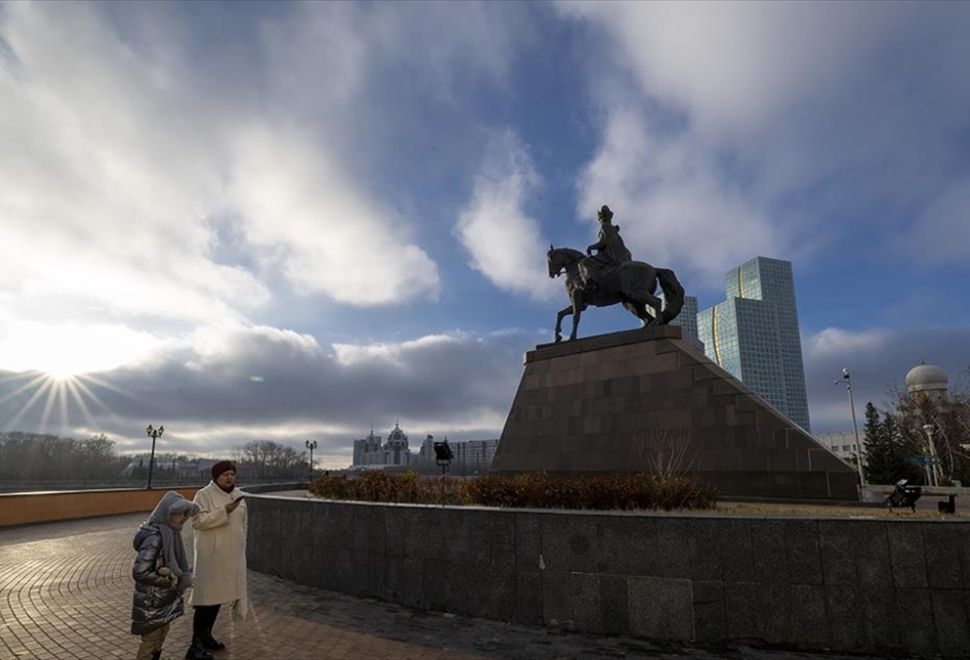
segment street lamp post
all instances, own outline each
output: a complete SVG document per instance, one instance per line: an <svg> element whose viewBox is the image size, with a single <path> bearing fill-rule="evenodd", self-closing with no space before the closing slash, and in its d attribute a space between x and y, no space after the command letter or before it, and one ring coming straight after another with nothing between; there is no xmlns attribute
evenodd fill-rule
<svg viewBox="0 0 970 660"><path fill-rule="evenodd" d="M846 368L842 368L843 378L848 395L856 447L857 466L860 479L860 485L864 487L865 481L863 467L863 447L860 441L854 405L853 392L852 394L850 371Z"/></svg>
<svg viewBox="0 0 970 660"><path fill-rule="evenodd" d="M313 470L313 451L318 445L317 441L310 441L308 438L305 442L305 446L309 451L309 481L312 482Z"/></svg>
<svg viewBox="0 0 970 660"><path fill-rule="evenodd" d="M146 489L152 489L152 478L156 440L164 434L164 427L160 425L157 429L153 428L152 425L148 425L146 429L147 435L152 438L152 445L148 478Z"/></svg>
<svg viewBox="0 0 970 660"><path fill-rule="evenodd" d="M932 485L937 486L940 484L941 478L939 464L933 440L935 428L933 424L928 423L921 426L926 434L928 442L928 456L926 457L929 465L928 474L932 474Z"/></svg>

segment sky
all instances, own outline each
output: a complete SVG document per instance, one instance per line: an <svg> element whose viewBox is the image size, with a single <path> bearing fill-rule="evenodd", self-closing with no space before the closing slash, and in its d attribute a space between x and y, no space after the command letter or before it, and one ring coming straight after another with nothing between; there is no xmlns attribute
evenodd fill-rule
<svg viewBox="0 0 970 660"><path fill-rule="evenodd" d="M596 208L608 203L635 258L672 269L703 308L722 300L724 272L757 254L793 261L812 429L823 434L852 428L840 369L850 367L859 412L867 399L882 406L910 367L924 360L944 367L956 384L970 365L970 310L965 292L970 265L970 3L542 3L0 3L0 429L86 437L103 432L124 452L147 450L146 424L166 426L159 451L219 456L255 439L302 447L305 439L317 440L319 465L349 465L353 439L401 425L416 445L428 433L460 441L499 437L522 371L522 353L552 339L555 313L567 303L562 280L549 279L544 256L550 244L583 248L596 240ZM583 315L581 336L638 327L626 311L598 309Z"/></svg>

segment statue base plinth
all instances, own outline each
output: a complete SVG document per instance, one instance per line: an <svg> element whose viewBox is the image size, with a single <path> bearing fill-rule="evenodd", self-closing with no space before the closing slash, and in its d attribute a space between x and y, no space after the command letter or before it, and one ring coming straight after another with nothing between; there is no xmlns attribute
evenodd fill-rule
<svg viewBox="0 0 970 660"><path fill-rule="evenodd" d="M506 475L539 471L572 476L622 472L651 472L663 474L686 474L718 489L723 496L738 497L856 500L858 478L853 468L840 460L814 438L683 339L679 327L667 325L539 346L525 355L525 369L492 464L492 472Z"/></svg>

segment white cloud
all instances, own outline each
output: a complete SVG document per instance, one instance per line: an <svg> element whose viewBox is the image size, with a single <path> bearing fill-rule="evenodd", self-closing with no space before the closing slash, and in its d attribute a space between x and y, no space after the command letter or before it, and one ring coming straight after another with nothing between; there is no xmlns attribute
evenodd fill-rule
<svg viewBox="0 0 970 660"><path fill-rule="evenodd" d="M372 305L398 302L426 294L436 295L440 284L436 265L423 250L406 240L403 224L358 192L337 167L318 149L311 147L308 136L261 128L236 135L231 196L240 213L247 239L257 248L280 258L283 273L301 293L323 292L338 302L359 305Z"/></svg>
<svg viewBox="0 0 970 660"><path fill-rule="evenodd" d="M594 29L590 88L603 117L602 143L579 183L579 213L585 216L592 202L617 204L618 219L630 226L626 240L646 248L653 242L670 254L672 268L685 263L712 285L727 266L757 253L799 260L816 256L821 246L843 245L854 232L876 232L875 250L905 251L914 215L922 216L920 240L933 246L914 255L926 260L969 254L960 214L954 213L960 139L966 133L970 80L961 72L970 56L970 43L964 34L970 10L960 4L925 6L909 3L886 4L876 13L865 3L633 3L565 2L556 5L562 16L587 22ZM832 221L851 216L853 223Z"/></svg>
<svg viewBox="0 0 970 660"><path fill-rule="evenodd" d="M830 327L822 330L809 337L805 342L807 360L820 360L836 356L844 356L848 354L876 354L885 350L887 344L891 339L891 335L888 331L881 329L873 329L861 331L850 331L843 329Z"/></svg>
<svg viewBox="0 0 970 660"><path fill-rule="evenodd" d="M615 220L635 258L658 266L679 267L685 264L689 272L701 272L711 284L720 282L724 271L755 254L791 254L788 240L768 219L768 214L759 201L752 199L723 179L715 166L706 157L703 147L688 137L677 139L665 137L650 129L642 113L628 107L614 110L609 116L599 151L580 175L578 210L596 209L607 202L616 215Z"/></svg>
<svg viewBox="0 0 970 660"><path fill-rule="evenodd" d="M384 209L361 182L348 175L352 155L320 138L333 128L324 121L298 128L286 118L252 103L245 89L225 89L224 81L209 81L190 59L176 56L186 36L170 22L161 22L159 29L169 29L167 41L153 34L152 47L138 50L92 5L17 4L6 7L0 19L0 38L6 47L0 57L0 199L0 292L19 316L38 318L54 307L61 317L89 324L106 316L135 323L151 318L183 324L241 321L271 300L274 274L282 275L298 293L322 293L335 301L355 305L378 305L437 295L439 279L435 262L412 240L412 220ZM361 103L359 88L351 84L362 72L342 59L347 85L317 91L339 103ZM213 217L233 227L238 239L233 246L222 246ZM209 83L218 84L226 96L207 97ZM308 26L294 41L314 32Z"/></svg>
<svg viewBox="0 0 970 660"><path fill-rule="evenodd" d="M510 129L502 134L494 136L486 154L481 171L475 178L473 191L468 204L460 213L454 232L472 258L471 265L500 288L528 295L535 299L550 299L558 289L550 279L543 258L549 247L541 237L538 222L526 210L530 199L541 186L541 179L527 151Z"/></svg>
<svg viewBox="0 0 970 660"><path fill-rule="evenodd" d="M6 289L26 297L58 299L61 315L79 313L82 306L100 306L128 315L160 315L171 318L196 320L236 314L237 306L257 305L269 295L264 286L245 270L208 261L203 255L208 238L199 221L220 203L218 170L184 120L183 96L118 41L85 5L71 5L48 15L49 6L24 4L7 6L0 34L9 45L10 57L0 61L0 168L6 173L0 182L0 275Z"/></svg>

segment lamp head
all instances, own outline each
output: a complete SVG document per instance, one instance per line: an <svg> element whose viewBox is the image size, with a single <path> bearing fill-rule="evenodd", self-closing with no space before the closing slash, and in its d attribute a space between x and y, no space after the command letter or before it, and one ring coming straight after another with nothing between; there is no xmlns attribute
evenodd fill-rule
<svg viewBox="0 0 970 660"><path fill-rule="evenodd" d="M440 462L449 462L453 457L453 453L446 439L444 442L433 442L433 449L436 456L436 460Z"/></svg>

